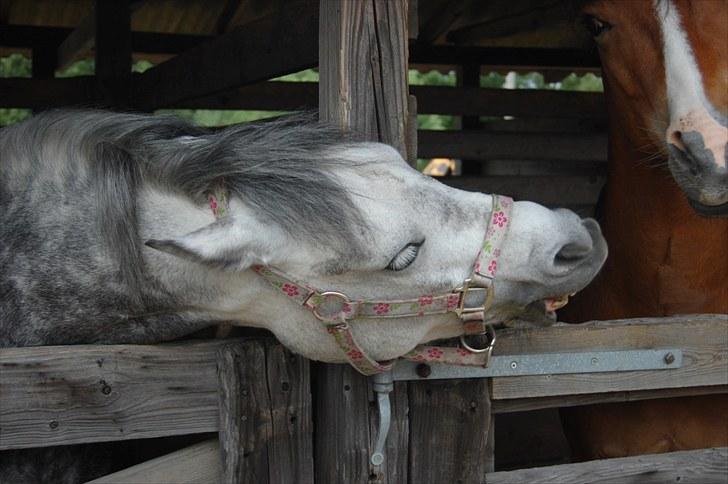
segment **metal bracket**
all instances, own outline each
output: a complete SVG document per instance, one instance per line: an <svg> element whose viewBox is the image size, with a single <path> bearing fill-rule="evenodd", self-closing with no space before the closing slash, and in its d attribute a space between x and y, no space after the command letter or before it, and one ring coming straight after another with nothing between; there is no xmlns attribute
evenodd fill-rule
<svg viewBox="0 0 728 484"><path fill-rule="evenodd" d="M373 389L377 396L379 422L377 436L374 451L370 457L371 464L375 466L380 466L384 460L384 449L391 422L391 409L389 395L394 388L393 381L393 376L391 371L387 371L373 376Z"/></svg>
<svg viewBox="0 0 728 484"><path fill-rule="evenodd" d="M681 368L683 359L682 349L670 348L655 350L603 351L599 352L531 354L491 356L488 367L461 366L432 363L428 364L399 360L393 368L393 377L394 381L501 377L535 375L545 375L666 369Z"/></svg>
<svg viewBox="0 0 728 484"><path fill-rule="evenodd" d="M374 451L370 457L370 463L375 466L380 466L384 461L384 449L391 422L391 409L389 395L394 388L393 381L499 377L536 375L546 375L669 369L681 368L683 361L683 353L681 349L670 348L655 350L605 351L597 352L508 355L492 356L488 367L459 366L433 363L429 364L398 360L391 371L373 375L373 389L377 397L379 420L377 436Z"/></svg>

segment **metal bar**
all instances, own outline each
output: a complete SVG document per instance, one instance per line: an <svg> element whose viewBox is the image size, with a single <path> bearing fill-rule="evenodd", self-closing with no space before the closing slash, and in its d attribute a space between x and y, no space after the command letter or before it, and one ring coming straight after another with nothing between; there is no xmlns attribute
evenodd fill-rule
<svg viewBox="0 0 728 484"><path fill-rule="evenodd" d="M394 381L464 378L481 378L515 376L567 374L673 369L682 367L683 355L681 348L662 349L619 351L510 355L491 356L488 368L449 365L434 363L422 363L406 361L398 361L393 370ZM422 365L428 366L429 371L423 371Z"/></svg>

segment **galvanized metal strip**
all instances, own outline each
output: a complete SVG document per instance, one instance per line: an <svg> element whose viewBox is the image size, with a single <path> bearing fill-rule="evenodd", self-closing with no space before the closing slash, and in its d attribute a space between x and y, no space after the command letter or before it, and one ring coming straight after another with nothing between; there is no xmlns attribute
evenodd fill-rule
<svg viewBox="0 0 728 484"><path fill-rule="evenodd" d="M492 356L487 368L428 363L421 363L399 360L393 368L393 377L394 381L470 378L480 378L514 376L569 374L647 370L657 370L681 368L683 360L683 354L680 348L614 351L510 355Z"/></svg>

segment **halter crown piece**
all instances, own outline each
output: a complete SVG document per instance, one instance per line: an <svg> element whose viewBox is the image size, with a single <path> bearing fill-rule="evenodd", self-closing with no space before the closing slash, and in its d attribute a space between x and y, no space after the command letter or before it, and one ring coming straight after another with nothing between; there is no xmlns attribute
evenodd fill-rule
<svg viewBox="0 0 728 484"><path fill-rule="evenodd" d="M471 276L461 286L446 294L434 295L423 295L413 299L372 301L368 300L352 300L340 291L321 291L269 266L255 265L252 270L269 282L273 287L308 310L325 325L328 332L332 335L351 365L362 374L370 375L390 370L394 362L378 362L366 354L356 340L349 325L349 320L414 317L454 312L463 322L464 335L488 334L490 341L487 347L479 349L471 348L461 336L462 347L419 346L401 357L413 361L427 361L472 366L487 366L495 340L494 327L485 324L485 315L492 305L494 290L494 281L502 244L507 234L510 222L513 199L493 194L493 206L482 247L476 258ZM208 195L210 206L217 219L226 214L227 195L222 189Z"/></svg>

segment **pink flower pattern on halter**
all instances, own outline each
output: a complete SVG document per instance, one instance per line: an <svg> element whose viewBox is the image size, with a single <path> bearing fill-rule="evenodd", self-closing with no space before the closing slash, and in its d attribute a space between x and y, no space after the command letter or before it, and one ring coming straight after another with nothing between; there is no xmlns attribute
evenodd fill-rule
<svg viewBox="0 0 728 484"><path fill-rule="evenodd" d="M378 315L383 315L389 313L390 309L390 305L386 303L378 303L373 306L373 308L374 312Z"/></svg>
<svg viewBox="0 0 728 484"><path fill-rule="evenodd" d="M297 286L292 284L286 283L285 282L281 288L286 294L291 297L298 296L299 294L299 290Z"/></svg>
<svg viewBox="0 0 728 484"><path fill-rule="evenodd" d="M431 305L433 301L433 297L430 295L424 295L426 296L421 296L418 300L419 306L424 306Z"/></svg>
<svg viewBox="0 0 728 484"><path fill-rule="evenodd" d="M497 225L502 228L507 223L508 219L503 211L498 211L493 214L493 224Z"/></svg>

